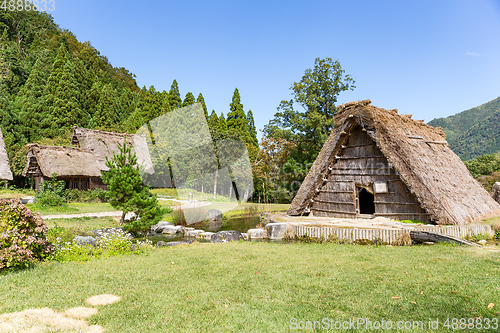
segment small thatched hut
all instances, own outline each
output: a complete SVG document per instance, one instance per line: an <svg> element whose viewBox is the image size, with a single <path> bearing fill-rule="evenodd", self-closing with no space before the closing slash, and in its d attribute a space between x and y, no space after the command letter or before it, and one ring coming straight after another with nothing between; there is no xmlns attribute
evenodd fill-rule
<svg viewBox="0 0 500 333"><path fill-rule="evenodd" d="M38 191L41 182L50 179L53 173L57 173L57 179L64 180L68 188L72 189L74 188L82 190L101 188L105 190L106 186L102 183L101 176L101 171L92 151L88 150L63 146L47 146L36 144L28 144L27 163L22 176L35 178L35 187Z"/></svg>
<svg viewBox="0 0 500 333"><path fill-rule="evenodd" d="M335 126L295 197L288 211L289 215L311 214L315 216L348 217L354 218L365 215L380 216L400 220L410 219L441 224L463 224L477 220L486 215L500 214L500 207L472 176L457 155L449 148L443 131L416 120L411 119L411 115L401 115L395 110L387 110L369 105L371 101L364 101L347 103L339 107L334 120Z"/></svg>
<svg viewBox="0 0 500 333"><path fill-rule="evenodd" d="M1 129L0 130L0 180L13 180L13 176L10 167L7 153L2 134Z"/></svg>
<svg viewBox="0 0 500 333"><path fill-rule="evenodd" d="M113 155L113 152L118 155L119 153L118 144L122 145L125 139L128 144L132 145L132 153L135 151L139 164L143 164L146 173L150 174L154 173L153 165L145 136L101 131L77 127L73 127L73 133L71 143L83 149L88 149L93 151L100 170L107 171L106 158L111 159Z"/></svg>

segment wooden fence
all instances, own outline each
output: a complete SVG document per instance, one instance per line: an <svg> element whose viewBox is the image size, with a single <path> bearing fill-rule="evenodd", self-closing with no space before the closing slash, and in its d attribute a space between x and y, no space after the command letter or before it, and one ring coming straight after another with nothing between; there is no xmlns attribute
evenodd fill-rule
<svg viewBox="0 0 500 333"><path fill-rule="evenodd" d="M294 225L293 228L296 236L302 236L306 235L315 238L327 238L332 234L336 235L337 238L349 240L351 242L360 239L376 240L377 239L387 243L391 243L397 240L400 235L404 232L408 233L412 230L425 231L463 238L468 236L472 236L480 234L488 235L492 236L493 235L490 225L473 225L451 226L427 227L410 228L385 230L386 229L360 229L344 228L322 227L314 227L299 225Z"/></svg>

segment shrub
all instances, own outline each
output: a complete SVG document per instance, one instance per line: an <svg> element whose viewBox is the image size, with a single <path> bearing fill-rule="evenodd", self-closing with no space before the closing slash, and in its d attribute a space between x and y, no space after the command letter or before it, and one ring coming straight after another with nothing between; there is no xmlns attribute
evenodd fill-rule
<svg viewBox="0 0 500 333"><path fill-rule="evenodd" d="M394 245L399 246L411 246L412 244L412 240L410 234L408 233L403 232L397 239L394 243Z"/></svg>
<svg viewBox="0 0 500 333"><path fill-rule="evenodd" d="M54 259L62 262L73 261L85 261L104 256L111 256L135 253L133 254L138 254L152 248L152 242L148 240L135 242L134 244L132 237L122 230L116 228L114 232L110 232L100 233L97 239L95 247L89 244L82 245L74 241L64 241L63 239L66 234L63 230L58 231L63 237L57 237L55 242L56 247Z"/></svg>
<svg viewBox="0 0 500 333"><path fill-rule="evenodd" d="M40 184L40 191L37 192L34 199L34 203L43 206L60 206L66 203L65 190L65 182L62 180L57 180L55 172L52 176L51 180L47 180L41 183Z"/></svg>
<svg viewBox="0 0 500 333"><path fill-rule="evenodd" d="M500 224L496 224L498 225L494 225L493 228L494 234L494 238L498 239L499 241L500 239Z"/></svg>
<svg viewBox="0 0 500 333"><path fill-rule="evenodd" d="M107 202L107 191L98 188L93 190L82 191L77 189L66 189L65 196L68 202L95 202L100 203Z"/></svg>
<svg viewBox="0 0 500 333"><path fill-rule="evenodd" d="M0 269L15 267L23 267L28 266L32 261L43 259L52 253L53 248L48 241L46 235L48 229L40 216L34 216L30 210L17 199L11 200L0 200Z"/></svg>

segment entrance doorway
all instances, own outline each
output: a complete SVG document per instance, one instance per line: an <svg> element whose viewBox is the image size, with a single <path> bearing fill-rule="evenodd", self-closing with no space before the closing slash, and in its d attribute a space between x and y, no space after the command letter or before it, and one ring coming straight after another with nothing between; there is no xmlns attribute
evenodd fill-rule
<svg viewBox="0 0 500 333"><path fill-rule="evenodd" d="M374 195L364 188L362 187L357 187L357 192L359 207L359 213L362 214L374 214L375 212Z"/></svg>

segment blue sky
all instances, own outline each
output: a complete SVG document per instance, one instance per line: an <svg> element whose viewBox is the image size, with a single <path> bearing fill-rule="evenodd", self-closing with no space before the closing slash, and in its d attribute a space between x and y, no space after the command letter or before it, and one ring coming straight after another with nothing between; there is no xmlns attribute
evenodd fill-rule
<svg viewBox="0 0 500 333"><path fill-rule="evenodd" d="M299 80L307 68L312 68L316 57L337 59L348 74L356 80L356 90L340 93L338 104L354 100L371 99L373 105L415 115L414 119L430 120L451 115L500 97L500 0L493 0L343 1L262 1L258 0L216 1L152 1L54 0L55 10L50 12L61 28L71 30L80 41L89 41L117 67L124 67L136 75L139 87L154 85L157 90L169 90L173 78L177 80L183 96L189 91L203 94L208 108L227 114L234 88L239 88L245 111L252 110L255 116L257 128L261 129L272 118L280 101L291 97L289 86Z"/></svg>

